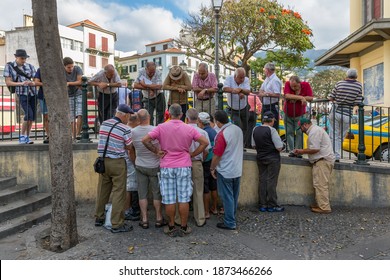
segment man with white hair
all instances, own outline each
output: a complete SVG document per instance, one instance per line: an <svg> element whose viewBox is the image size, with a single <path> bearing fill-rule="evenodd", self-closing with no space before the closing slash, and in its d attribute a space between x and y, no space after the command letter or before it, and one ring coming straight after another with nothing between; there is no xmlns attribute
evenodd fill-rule
<svg viewBox="0 0 390 280"><path fill-rule="evenodd" d="M359 105L363 101L362 90L362 84L357 79L358 75L356 69L351 68L347 72L347 79L338 82L328 97L333 104L332 110L329 116L330 126L329 131L329 135L334 148L336 162L338 162L341 156L341 148L342 142L348 132L350 121L352 115L353 107Z"/></svg>
<svg viewBox="0 0 390 280"><path fill-rule="evenodd" d="M250 93L250 85L248 77L246 77L246 72L244 68L240 67L235 70L234 76L229 76L225 79L223 90L227 95L227 103L231 110L230 116L233 123L240 127L245 136L247 131L248 126L249 110L248 102L247 101L247 97Z"/></svg>

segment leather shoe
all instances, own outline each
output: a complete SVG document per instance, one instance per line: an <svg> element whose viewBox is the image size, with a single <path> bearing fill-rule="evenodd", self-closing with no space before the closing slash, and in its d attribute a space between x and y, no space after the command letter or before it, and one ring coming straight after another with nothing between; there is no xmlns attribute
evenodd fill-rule
<svg viewBox="0 0 390 280"><path fill-rule="evenodd" d="M315 213L326 214L328 214L332 212L331 210L324 210L318 207L315 207L311 208L311 211Z"/></svg>
<svg viewBox="0 0 390 280"><path fill-rule="evenodd" d="M235 226L234 228L227 227L224 223L217 223L217 225L216 226L221 229L230 230L236 230Z"/></svg>

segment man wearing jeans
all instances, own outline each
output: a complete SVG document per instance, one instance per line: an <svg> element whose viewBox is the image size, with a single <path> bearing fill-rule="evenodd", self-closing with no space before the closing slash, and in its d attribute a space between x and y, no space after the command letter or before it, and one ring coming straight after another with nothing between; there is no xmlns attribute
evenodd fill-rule
<svg viewBox="0 0 390 280"><path fill-rule="evenodd" d="M229 230L236 230L236 215L238 203L238 199L240 188L240 180L242 175L243 157L243 135L239 127L230 122L226 112L220 110L215 113L215 120L216 124L220 129L215 139L214 154L210 169L212 176L217 179L218 193L223 203L224 211L224 217L223 222L217 224L218 228Z"/></svg>
<svg viewBox="0 0 390 280"><path fill-rule="evenodd" d="M335 86L333 90L328 97L331 102L333 102L333 107L329 117L330 124L329 133L330 138L333 145L337 163L341 156L341 145L348 131L352 114L353 107L359 105L363 100L361 83L357 79L357 69L349 69L347 72L347 77L344 81L339 81Z"/></svg>
<svg viewBox="0 0 390 280"><path fill-rule="evenodd" d="M246 134L248 128L249 108L247 98L250 92L250 86L248 77L246 77L246 72L244 68L241 67L236 69L234 76L229 76L225 79L223 90L227 95L227 103L231 110L231 116L232 122L241 128L243 135L247 135Z"/></svg>

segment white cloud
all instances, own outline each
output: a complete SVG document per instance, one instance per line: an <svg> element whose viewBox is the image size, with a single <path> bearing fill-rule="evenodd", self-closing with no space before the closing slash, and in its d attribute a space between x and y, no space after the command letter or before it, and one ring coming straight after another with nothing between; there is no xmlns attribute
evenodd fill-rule
<svg viewBox="0 0 390 280"><path fill-rule="evenodd" d="M211 5L211 0L200 0L196 1L192 0L173 0L173 1L178 8L187 13L189 12L193 13L199 11L200 8L203 3L204 6L208 6Z"/></svg>

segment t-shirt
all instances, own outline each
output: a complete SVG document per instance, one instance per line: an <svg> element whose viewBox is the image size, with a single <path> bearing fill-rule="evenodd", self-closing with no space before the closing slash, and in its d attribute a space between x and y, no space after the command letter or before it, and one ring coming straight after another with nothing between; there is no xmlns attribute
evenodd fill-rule
<svg viewBox="0 0 390 280"><path fill-rule="evenodd" d="M286 98L286 102L284 104L284 111L288 117L298 117L304 115L306 112L306 105L303 105L301 101L291 100L287 100ZM301 82L301 90L299 95L302 96L313 96L313 93L310 84L307 82ZM284 94L289 94L296 95L296 94L292 89L288 80L285 84L284 90Z"/></svg>
<svg viewBox="0 0 390 280"><path fill-rule="evenodd" d="M159 167L160 163L160 158L155 154L146 148L142 141L143 137L144 137L156 127L151 125L143 126L140 125L132 129L131 134L132 142L134 146L136 153L136 159L135 163L137 167L138 166L149 168L154 168ZM153 140L153 145L159 146L158 140Z"/></svg>
<svg viewBox="0 0 390 280"><path fill-rule="evenodd" d="M162 150L166 152L166 154L160 161L160 168L171 168L192 167L192 162L190 156L190 147L193 141L197 141L202 135L194 128L184 123L180 120L175 119L158 125L154 130L147 134L153 139L157 139L159 142Z"/></svg>
<svg viewBox="0 0 390 280"><path fill-rule="evenodd" d="M37 98L42 100L44 99L43 88L44 87L40 86L38 92ZM36 73L34 77L34 78L38 79L42 82L40 70L40 68L38 68Z"/></svg>
<svg viewBox="0 0 390 280"><path fill-rule="evenodd" d="M208 135L206 131L198 127L197 124L188 124L193 127L203 136L208 140ZM192 152L196 150L200 144L197 142L193 141L190 148L190 152ZM194 160L199 160L203 161L204 160L203 155L203 153L201 153L198 155L191 159ZM207 147L206 146L206 150L208 150L211 148L210 141Z"/></svg>
<svg viewBox="0 0 390 280"><path fill-rule="evenodd" d="M234 110L240 110L246 107L247 105L247 96L243 96L245 97L241 99L239 94L226 93L227 95L227 102L228 106L232 108ZM250 86L249 79L245 76L244 82L238 85L234 79L234 75L232 75L227 77L224 83L224 89L225 87L236 88L240 88L250 90Z"/></svg>
<svg viewBox="0 0 390 280"><path fill-rule="evenodd" d="M73 82L77 81L78 76L82 76L83 75L83 71L82 70L79 66L75 65L71 73L67 73L65 70L66 81L69 82ZM82 94L81 87L79 86L68 86L68 94L69 96L73 96Z"/></svg>

